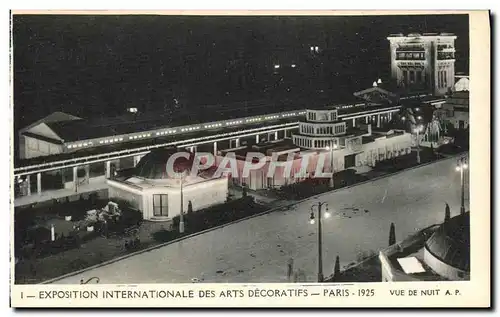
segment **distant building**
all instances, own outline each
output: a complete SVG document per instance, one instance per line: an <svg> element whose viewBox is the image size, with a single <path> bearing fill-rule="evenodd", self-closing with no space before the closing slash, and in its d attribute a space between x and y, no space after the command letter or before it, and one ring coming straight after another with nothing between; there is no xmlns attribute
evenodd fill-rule
<svg viewBox="0 0 500 317"><path fill-rule="evenodd" d="M234 184L246 186L251 189L278 188L306 180L313 177L318 170L319 159L323 160L319 172L329 172L338 173L350 168L361 171L374 166L377 162L406 155L411 153L412 138L410 134L400 130L384 130L371 127L371 123L358 128L349 127L346 121L336 120L338 108L322 110L306 110L306 120L299 123L299 133L293 135L291 140L287 139L280 141L254 145L250 147L242 147L220 151L216 165L220 165L227 152L234 152L237 163L238 177L231 177ZM249 152L257 152L262 154L262 158L253 164L263 164L260 168L251 170L248 177L242 178L245 161ZM272 160L278 163L275 172L269 175ZM304 160L307 155L307 167L301 171ZM290 169L287 171L284 166L289 158ZM374 123L377 118L370 118Z"/></svg>
<svg viewBox="0 0 500 317"><path fill-rule="evenodd" d="M398 86L411 90L426 90L435 95L444 95L454 86L455 70L455 43L456 36L449 33L427 33L421 34L413 33L406 36L402 34L393 34L386 38L390 41L391 63L391 75L393 79L397 81Z"/></svg>
<svg viewBox="0 0 500 317"><path fill-rule="evenodd" d="M455 130L465 130L469 128L470 117L469 116L469 100L470 96L469 91L469 85L470 81L468 76L456 76L458 77L453 90L447 97L445 101L436 112L437 115L445 128L447 129L450 124Z"/></svg>
<svg viewBox="0 0 500 317"><path fill-rule="evenodd" d="M469 91L469 87L470 81L469 76L462 75L459 75L455 76L456 81L454 86L453 91Z"/></svg>
<svg viewBox="0 0 500 317"><path fill-rule="evenodd" d="M302 148L329 151L333 152L333 165L334 171L340 171L352 167L373 166L379 161L411 153L411 135L401 130L384 130L380 128L382 121L387 122L393 117L391 113L379 116L354 118L353 128L347 128L347 122L338 120L338 108L320 110L306 109L306 120L299 123L299 133L293 135L293 143ZM369 120L377 125L372 129L372 124L365 124Z"/></svg>
<svg viewBox="0 0 500 317"><path fill-rule="evenodd" d="M468 212L454 217L443 224L427 228L401 242L394 245L384 250L379 253L383 282L406 281L418 281L469 280L470 276L470 218Z"/></svg>
<svg viewBox="0 0 500 317"><path fill-rule="evenodd" d="M168 159L174 152L167 149L153 151L145 155L137 165L127 176L120 176L107 180L110 199L115 198L124 200L143 213L144 220L167 221L180 214L181 209L186 213L190 200L194 211L226 202L228 191L228 182L226 177L213 178L213 170L203 171L194 176L188 175L191 173L192 161L180 158L176 159L173 170L178 173L184 173L184 177L172 178L167 174L166 169Z"/></svg>

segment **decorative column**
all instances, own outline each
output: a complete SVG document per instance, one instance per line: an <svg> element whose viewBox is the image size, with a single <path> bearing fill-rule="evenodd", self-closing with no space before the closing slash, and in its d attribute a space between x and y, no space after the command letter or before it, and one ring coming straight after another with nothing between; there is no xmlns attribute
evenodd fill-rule
<svg viewBox="0 0 500 317"><path fill-rule="evenodd" d="M367 125L369 121L368 120L368 116L365 116L365 122Z"/></svg>
<svg viewBox="0 0 500 317"><path fill-rule="evenodd" d="M141 156L137 155L133 157L133 166L136 167L139 162L141 158Z"/></svg>
<svg viewBox="0 0 500 317"><path fill-rule="evenodd" d="M31 186L30 175L26 175L26 179L25 182L26 180L27 190L27 196L30 196L31 194Z"/></svg>
<svg viewBox="0 0 500 317"><path fill-rule="evenodd" d="M216 140L213 144L213 154L215 158L217 155L217 143Z"/></svg>
<svg viewBox="0 0 500 317"><path fill-rule="evenodd" d="M78 177L77 173L78 171L78 167L76 166L74 167L73 168L73 187L76 193L77 191L78 193Z"/></svg>
<svg viewBox="0 0 500 317"><path fill-rule="evenodd" d="M258 144L260 142L258 133L256 136L256 144Z"/></svg>
<svg viewBox="0 0 500 317"><path fill-rule="evenodd" d="M89 184L90 174L90 164L87 164L84 166L85 170L85 175L84 179L86 184Z"/></svg>
<svg viewBox="0 0 500 317"><path fill-rule="evenodd" d="M111 163L110 161L106 161L105 164L105 178L109 179L111 176Z"/></svg>
<svg viewBox="0 0 500 317"><path fill-rule="evenodd" d="M274 136L275 140L278 140L278 131L275 131Z"/></svg>
<svg viewBox="0 0 500 317"><path fill-rule="evenodd" d="M237 149L240 145L240 139L238 138L236 139L235 140L235 146Z"/></svg>
<svg viewBox="0 0 500 317"><path fill-rule="evenodd" d="M380 115L381 114L377 115L377 127L380 127Z"/></svg>
<svg viewBox="0 0 500 317"><path fill-rule="evenodd" d="M40 195L42 191L41 177L41 173L39 173L41 172L37 173L37 193Z"/></svg>

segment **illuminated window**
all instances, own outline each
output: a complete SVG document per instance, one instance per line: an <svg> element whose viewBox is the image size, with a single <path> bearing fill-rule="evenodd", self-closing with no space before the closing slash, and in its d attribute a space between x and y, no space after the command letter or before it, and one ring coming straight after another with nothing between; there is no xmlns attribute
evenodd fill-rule
<svg viewBox="0 0 500 317"><path fill-rule="evenodd" d="M168 195L164 194L156 194L154 195L153 196L153 212L154 216L164 216L164 217L168 216Z"/></svg>

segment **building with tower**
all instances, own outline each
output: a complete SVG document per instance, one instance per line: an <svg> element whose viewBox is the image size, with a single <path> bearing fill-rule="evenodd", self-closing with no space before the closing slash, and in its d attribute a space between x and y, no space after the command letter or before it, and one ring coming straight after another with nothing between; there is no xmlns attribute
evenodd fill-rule
<svg viewBox="0 0 500 317"><path fill-rule="evenodd" d="M391 76L397 83L398 87L413 91L427 91L435 95L444 95L455 85L455 43L456 35L449 33L427 33L421 34L413 33L408 35L398 34L392 34L387 38L390 43L391 65Z"/></svg>

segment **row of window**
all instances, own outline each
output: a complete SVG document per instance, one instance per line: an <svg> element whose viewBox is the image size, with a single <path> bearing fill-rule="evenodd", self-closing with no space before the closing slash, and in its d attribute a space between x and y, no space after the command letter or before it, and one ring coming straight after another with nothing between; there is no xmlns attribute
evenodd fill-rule
<svg viewBox="0 0 500 317"><path fill-rule="evenodd" d="M421 83L424 81L424 73L423 71L403 70L403 80L404 84Z"/></svg>
<svg viewBox="0 0 500 317"><path fill-rule="evenodd" d="M305 124L301 124L300 127L301 133L307 134L324 135L335 135L344 133L346 131L345 122L344 124L340 124L331 126L320 126L320 127L312 125Z"/></svg>
<svg viewBox="0 0 500 317"><path fill-rule="evenodd" d="M438 74L438 86L439 88L443 88L447 87L447 72L445 71L439 71Z"/></svg>
<svg viewBox="0 0 500 317"><path fill-rule="evenodd" d="M198 130L200 129L200 126L196 126L196 127L183 128L182 127L181 132L191 131Z"/></svg>
<svg viewBox="0 0 500 317"><path fill-rule="evenodd" d="M437 60L442 60L455 59L455 54L452 52L438 52Z"/></svg>
<svg viewBox="0 0 500 317"><path fill-rule="evenodd" d="M294 139L294 144L300 147L305 148L319 148L334 147L338 146L338 141L337 139L325 140L321 140L313 139L305 137L295 136Z"/></svg>
<svg viewBox="0 0 500 317"><path fill-rule="evenodd" d="M367 104L363 103L360 103L356 104L342 105L336 106L336 108L341 109L349 109L355 107L364 106Z"/></svg>
<svg viewBox="0 0 500 317"><path fill-rule="evenodd" d="M164 131L158 132L156 133L157 137L159 135L166 135L176 133L176 130L166 130L168 131Z"/></svg>
<svg viewBox="0 0 500 317"><path fill-rule="evenodd" d="M245 122L247 123L273 119L281 117L289 117L293 116L302 115L306 113L306 111L302 111L300 112L296 112L270 116L254 118L246 119ZM92 146L94 145L92 141L86 141L81 143L73 144L68 144L67 147L69 149L73 149L85 147ZM122 137L111 137L111 138L99 141L99 144L109 144L117 142L121 142L125 139ZM152 133L144 133L140 134L134 135L128 137L129 140L134 140L146 138L151 137ZM172 134L177 133L177 130L173 129L157 132L156 131L156 136L168 135ZM195 127L181 128L181 132L187 132L199 130L202 126L193 126ZM243 120L236 120L234 121L230 121L225 123L226 126L229 126L243 123ZM220 127L224 124L220 123L213 123L215 124L205 125L202 127L206 128L215 128Z"/></svg>
<svg viewBox="0 0 500 317"><path fill-rule="evenodd" d="M310 111L307 115L307 119L311 121L336 121L337 119L337 111L323 112L319 112Z"/></svg>
<svg viewBox="0 0 500 317"><path fill-rule="evenodd" d="M405 52L403 53L399 52L398 54L397 52L396 59L399 60L425 60L425 53L423 52Z"/></svg>
<svg viewBox="0 0 500 317"><path fill-rule="evenodd" d="M80 148L90 146L94 145L93 144L93 142L89 141L88 142L84 142L76 144L69 144L68 143L67 148L71 149L72 148ZM101 144L104 141L100 141Z"/></svg>

